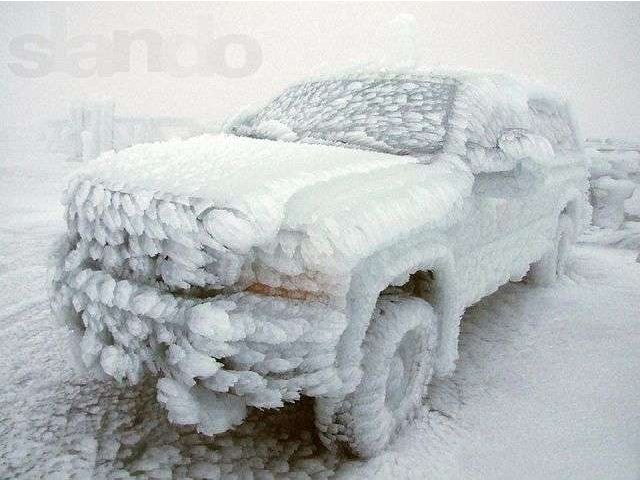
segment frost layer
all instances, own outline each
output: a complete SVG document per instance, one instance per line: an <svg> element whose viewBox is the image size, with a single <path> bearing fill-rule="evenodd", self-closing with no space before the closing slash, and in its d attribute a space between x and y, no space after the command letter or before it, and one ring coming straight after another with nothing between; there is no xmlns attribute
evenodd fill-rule
<svg viewBox="0 0 640 480"><path fill-rule="evenodd" d="M202 225L197 223L188 205L137 195L111 191L84 181L70 194L67 206L69 233L61 242L55 256L52 299L54 311L69 322L80 335L81 357L86 366L96 366L113 378L134 384L140 381L145 368L162 377L158 384L158 399L167 406L171 421L181 424L196 424L200 431L209 434L219 433L241 422L246 414L246 406L273 408L298 399L300 394L314 395L334 393L342 387L334 364L336 344L346 325L344 314L325 303L220 290L224 280L207 270L207 265L216 264L216 248L195 242L207 236Z"/></svg>
<svg viewBox="0 0 640 480"><path fill-rule="evenodd" d="M511 279L518 279L552 247L561 213L567 214L578 231L585 220L586 170L568 106L558 97L505 76L462 73L424 73L396 74L381 72L314 80L286 91L258 113L231 125L229 134L138 146L105 155L85 167L70 183L66 197L68 232L55 257L52 296L53 309L80 333L82 361L121 381L138 382L146 368L159 377L158 395L175 423L197 425L200 431L213 435L241 422L248 406L274 408L305 395L326 399L317 408L324 437L340 433L337 425L332 425L335 406L360 383L363 340L379 293L390 285L403 284L416 270L433 271L436 282L426 296L439 317L435 373L449 375L455 367L460 316L466 308Z"/></svg>

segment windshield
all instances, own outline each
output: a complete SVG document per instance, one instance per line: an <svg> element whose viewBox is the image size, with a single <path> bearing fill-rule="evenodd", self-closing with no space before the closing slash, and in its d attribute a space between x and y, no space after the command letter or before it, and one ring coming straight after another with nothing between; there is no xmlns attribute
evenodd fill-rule
<svg viewBox="0 0 640 480"><path fill-rule="evenodd" d="M296 142L333 144L402 155L424 155L440 151L444 143L448 120L455 93L455 82L445 77L427 80L399 79L345 79L314 81L290 87L254 116L231 128L231 132L243 136Z"/></svg>

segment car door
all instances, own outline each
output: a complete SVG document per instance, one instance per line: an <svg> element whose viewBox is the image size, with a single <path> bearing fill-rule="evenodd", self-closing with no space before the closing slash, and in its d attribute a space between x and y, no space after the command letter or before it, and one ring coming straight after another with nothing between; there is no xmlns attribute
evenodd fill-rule
<svg viewBox="0 0 640 480"><path fill-rule="evenodd" d="M472 200L467 207L466 219L457 235L458 239L456 251L457 269L468 293L465 303L471 305L511 279L519 279L525 274L529 266L546 248L550 225L548 219L553 199L548 194L548 179L552 169L554 153L550 143L544 138L522 129L506 129L500 136L497 147L490 153L497 157L494 166L501 162L504 168L477 172L475 176Z"/></svg>

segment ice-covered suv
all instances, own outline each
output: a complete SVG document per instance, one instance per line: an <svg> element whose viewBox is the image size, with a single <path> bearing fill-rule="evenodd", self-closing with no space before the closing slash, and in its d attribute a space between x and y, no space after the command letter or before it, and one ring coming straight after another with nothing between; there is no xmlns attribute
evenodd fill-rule
<svg viewBox="0 0 640 480"><path fill-rule="evenodd" d="M82 361L120 381L139 382L145 370L158 377L157 394L173 423L195 425L201 433L216 434L243 422L248 407L275 408L304 396L314 397L319 436L326 445L343 445L359 456L375 456L413 415L432 376L446 376L455 368L459 325L464 309L510 280L552 281L562 267L566 252L586 218L586 174L581 147L567 104L554 94L499 73L417 72L361 72L314 79L289 88L258 111L238 117L219 135L135 146L117 153L107 153L81 170L70 183L65 197L68 231L54 254L52 307L80 336Z"/></svg>

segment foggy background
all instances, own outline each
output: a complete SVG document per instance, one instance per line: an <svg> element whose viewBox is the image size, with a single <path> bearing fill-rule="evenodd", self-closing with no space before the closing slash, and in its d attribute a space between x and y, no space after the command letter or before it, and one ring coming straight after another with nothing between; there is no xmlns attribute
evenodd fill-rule
<svg viewBox="0 0 640 480"><path fill-rule="evenodd" d="M244 106L263 102L293 81L331 67L344 67L351 63L378 59L387 50L385 24L396 15L405 12L416 16L419 65L449 65L509 71L538 79L557 88L572 101L584 136L640 137L640 4L622 3L401 3L338 4L290 3L201 3L75 4L1 3L0 8L0 128L29 124L66 116L70 100L106 93L114 99L119 114L190 116L218 123ZM110 39L114 30L154 29L169 43L178 35L197 36L199 24L206 24L212 38L233 34L248 35L258 42L262 55L261 66L251 75L241 78L191 76L179 79L166 72L147 72L145 47L140 43L132 46L131 71L103 77L74 78L65 73L52 73L40 78L23 78L15 75L7 65L17 61L8 50L11 40L26 33L48 36L52 10L67 17L68 37L96 33ZM229 64L243 64L242 52L232 48L227 51ZM182 62L188 66L196 53L188 48L178 52Z"/></svg>

